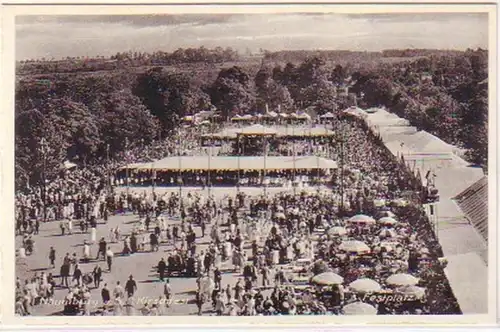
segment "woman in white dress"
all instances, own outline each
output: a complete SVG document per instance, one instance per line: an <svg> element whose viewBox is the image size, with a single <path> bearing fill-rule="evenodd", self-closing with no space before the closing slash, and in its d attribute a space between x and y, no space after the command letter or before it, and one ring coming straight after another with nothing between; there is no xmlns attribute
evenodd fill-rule
<svg viewBox="0 0 500 332"><path fill-rule="evenodd" d="M72 234L73 225L73 221L71 216L70 215L67 225L68 230L68 234L72 235L70 234Z"/></svg>
<svg viewBox="0 0 500 332"><path fill-rule="evenodd" d="M95 227L93 227L91 228L90 237L90 243L95 243L97 238L97 232Z"/></svg>
<svg viewBox="0 0 500 332"><path fill-rule="evenodd" d="M115 230L112 228L111 227L109 234L109 239L110 243L114 243L116 242L115 235Z"/></svg>
<svg viewBox="0 0 500 332"><path fill-rule="evenodd" d="M90 248L89 244L85 241L84 243L83 252L83 259L84 261L88 261L90 258Z"/></svg>

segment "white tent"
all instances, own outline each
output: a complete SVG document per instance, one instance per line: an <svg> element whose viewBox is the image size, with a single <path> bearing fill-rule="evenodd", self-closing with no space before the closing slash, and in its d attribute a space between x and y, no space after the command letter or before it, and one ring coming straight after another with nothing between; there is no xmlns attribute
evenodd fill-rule
<svg viewBox="0 0 500 332"><path fill-rule="evenodd" d="M69 170L70 169L72 169L78 166L74 163L67 161L66 160L63 164L65 168Z"/></svg>
<svg viewBox="0 0 500 332"><path fill-rule="evenodd" d="M329 112L326 113L320 116L321 119L330 119L335 117L333 113Z"/></svg>

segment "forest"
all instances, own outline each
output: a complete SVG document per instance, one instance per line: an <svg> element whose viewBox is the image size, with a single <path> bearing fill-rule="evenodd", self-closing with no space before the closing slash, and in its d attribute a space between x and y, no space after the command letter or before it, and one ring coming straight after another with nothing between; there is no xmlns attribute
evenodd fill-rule
<svg viewBox="0 0 500 332"><path fill-rule="evenodd" d="M181 49L172 53L156 52L151 54L126 52L108 58L98 57L92 59L70 58L63 60L33 60L17 63L15 118L16 178L19 185L39 181L44 154L47 172L57 172L64 160L69 160L79 164L99 164L109 155L112 159L124 151L126 141L132 144L147 143L161 138L165 139L178 124L181 117L205 110L216 110L224 118L237 114L264 112L266 104L272 110L290 111L304 110L312 114L337 113L355 104L362 108L381 107L409 120L412 125L436 135L445 141L466 149L468 161L486 168L488 145L488 51L483 49L460 51L416 50L390 50L376 53L341 51L327 51L265 52L260 56L242 56L232 49ZM46 150L42 151L40 142L43 137L46 143Z"/></svg>

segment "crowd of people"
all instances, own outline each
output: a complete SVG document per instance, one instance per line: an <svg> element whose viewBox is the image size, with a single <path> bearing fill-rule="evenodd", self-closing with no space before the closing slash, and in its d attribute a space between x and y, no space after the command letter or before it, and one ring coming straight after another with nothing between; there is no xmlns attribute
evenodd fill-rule
<svg viewBox="0 0 500 332"><path fill-rule="evenodd" d="M271 195L251 196L242 191L235 196L216 197L190 193L182 197L177 193L142 193L138 190L119 191L109 185L109 166L69 171L48 184L46 204L42 204L40 188L32 188L30 193L19 194L17 200L17 234L23 237L19 257L33 254L41 222L51 220L60 221L61 234L69 236L76 231L89 234L89 240L83 243L82 255L57 255L57 245L48 253L51 267L61 263L59 276L43 272L17 282L16 313L26 315L61 289L69 289L64 308L64 314L165 315L174 305L175 291L168 280L173 275L194 279L197 290L192 300L199 314L230 315L367 314L455 314L460 312L443 272L442 253L418 200L403 195L409 191L418 192L421 188L407 169L392 156L361 120L348 118L332 123L332 130L339 135L335 141L322 144L316 141L312 152L324 154L334 160L342 160L342 171L332 178L330 192L293 190ZM99 263L91 271L86 268L103 259L106 263L106 270L112 272L114 255L129 256L137 252L156 253L160 247L168 248L167 253L154 267L163 286L163 294L156 294L158 302L138 304L132 300L140 291L132 275L125 282L125 289L118 283L111 292L104 278ZM196 130L184 128L169 143L128 153L126 163L149 161L178 153L180 140L187 156L202 152ZM124 213L132 214L138 217L132 228L124 232L119 227L109 228L108 236L97 240L95 228L104 226L97 223ZM92 289L100 289L99 310L91 307ZM122 248L119 253L110 250L111 243L120 243ZM304 143L302 147L307 148L312 144Z"/></svg>

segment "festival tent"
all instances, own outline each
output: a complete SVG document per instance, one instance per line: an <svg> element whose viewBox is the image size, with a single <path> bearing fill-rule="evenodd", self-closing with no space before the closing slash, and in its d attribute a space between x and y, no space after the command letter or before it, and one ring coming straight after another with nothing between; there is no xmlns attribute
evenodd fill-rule
<svg viewBox="0 0 500 332"><path fill-rule="evenodd" d="M242 128L236 131L236 134L245 135L276 135L278 132L272 128L263 126L259 124L254 125Z"/></svg>
<svg viewBox="0 0 500 332"><path fill-rule="evenodd" d="M317 169L337 169L337 162L327 159L313 156L301 157L263 157L247 156L243 157L227 156L216 156L208 158L207 156L177 156L175 157L168 157L151 163L137 164L132 164L127 167L130 169L144 170L183 171L199 171L212 170L216 171L241 170L250 170L255 171L270 170Z"/></svg>
<svg viewBox="0 0 500 332"><path fill-rule="evenodd" d="M268 113L265 114L268 115L270 117L274 118L278 117L278 114L276 112L272 111Z"/></svg>
<svg viewBox="0 0 500 332"><path fill-rule="evenodd" d="M344 113L357 117L365 119L368 115L365 111L357 107L352 107L345 110L344 109Z"/></svg>
<svg viewBox="0 0 500 332"><path fill-rule="evenodd" d="M235 115L235 116L231 118L231 121L238 121L242 119L242 116L241 116L239 114Z"/></svg>
<svg viewBox="0 0 500 332"><path fill-rule="evenodd" d="M279 116L283 118L287 118L290 116L286 113L279 113Z"/></svg>
<svg viewBox="0 0 500 332"><path fill-rule="evenodd" d="M268 127L258 124L241 128L227 128L215 134L206 134L201 137L213 137L223 139L235 139L239 134L250 135L276 135L279 137L301 137L324 136L333 136L334 132L322 126L314 127L305 127L283 126L276 126Z"/></svg>

